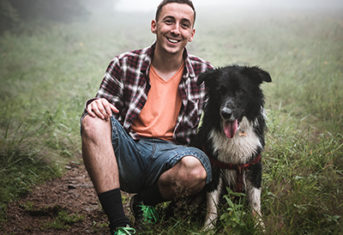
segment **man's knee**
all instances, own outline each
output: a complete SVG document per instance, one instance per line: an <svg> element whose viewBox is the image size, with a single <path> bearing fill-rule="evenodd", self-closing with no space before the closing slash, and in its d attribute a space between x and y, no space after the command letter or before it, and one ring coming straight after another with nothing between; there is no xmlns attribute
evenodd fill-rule
<svg viewBox="0 0 343 235"><path fill-rule="evenodd" d="M185 156L187 157L183 157L180 161L181 167L181 176L185 177L185 181L197 182L201 183L205 181L207 176L207 173L204 167L200 161L196 158L192 156Z"/></svg>
<svg viewBox="0 0 343 235"><path fill-rule="evenodd" d="M110 121L108 120L103 120L100 118L96 117L92 117L88 115L86 115L82 118L81 123L81 134L83 137L87 137L90 138L95 137L99 134L105 135L105 133L110 131Z"/></svg>
<svg viewBox="0 0 343 235"><path fill-rule="evenodd" d="M185 156L173 167L167 171L162 174L159 179L158 183L161 194L166 199L171 199L184 196L192 195L201 191L205 185L206 181L207 173L201 162L196 158L192 156Z"/></svg>

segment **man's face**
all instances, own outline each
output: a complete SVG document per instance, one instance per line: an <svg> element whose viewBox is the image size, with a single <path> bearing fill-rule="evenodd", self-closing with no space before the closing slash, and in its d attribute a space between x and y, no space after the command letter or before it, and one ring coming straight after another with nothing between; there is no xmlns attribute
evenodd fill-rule
<svg viewBox="0 0 343 235"><path fill-rule="evenodd" d="M157 23L154 19L151 24L151 31L156 34L157 40L157 47L165 52L169 53L174 54L182 53L187 43L192 41L195 33L195 29L193 28L194 20L194 13L192 8L186 4L174 3L164 5L157 20Z"/></svg>

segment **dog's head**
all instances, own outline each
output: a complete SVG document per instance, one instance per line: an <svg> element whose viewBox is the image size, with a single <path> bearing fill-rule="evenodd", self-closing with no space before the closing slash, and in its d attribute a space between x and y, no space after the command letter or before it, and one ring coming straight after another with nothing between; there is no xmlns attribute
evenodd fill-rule
<svg viewBox="0 0 343 235"><path fill-rule="evenodd" d="M217 125L218 128L222 128L228 138L232 138L235 134L238 128L240 122L245 116L249 121L253 121L260 114L264 104L264 99L263 94L259 86L263 82L272 82L269 73L257 67L235 66L228 66L223 68L220 68L201 74L198 79L198 85L205 81L205 86L207 90L209 98L207 106L207 112L216 117L212 120L222 120Z"/></svg>

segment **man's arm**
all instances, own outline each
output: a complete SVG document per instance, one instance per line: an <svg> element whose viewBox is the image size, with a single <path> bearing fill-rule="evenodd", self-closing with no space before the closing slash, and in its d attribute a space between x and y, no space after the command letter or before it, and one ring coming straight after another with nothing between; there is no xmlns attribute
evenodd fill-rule
<svg viewBox="0 0 343 235"><path fill-rule="evenodd" d="M99 89L97 93L96 98L87 101L83 116L87 113L93 118L97 117L104 120L108 120L112 115L112 113L118 113L121 107L121 103L120 98L122 94L123 85L120 79L121 77L121 69L119 60L116 56L110 63L107 69Z"/></svg>

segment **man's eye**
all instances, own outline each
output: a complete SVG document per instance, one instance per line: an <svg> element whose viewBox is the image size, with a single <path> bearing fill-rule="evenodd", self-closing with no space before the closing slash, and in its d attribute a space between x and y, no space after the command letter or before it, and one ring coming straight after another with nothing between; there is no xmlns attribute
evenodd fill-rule
<svg viewBox="0 0 343 235"><path fill-rule="evenodd" d="M190 22L186 20L182 20L181 22L181 26L184 28L189 28L191 26Z"/></svg>
<svg viewBox="0 0 343 235"><path fill-rule="evenodd" d="M173 23L172 20L168 19L164 21L166 22L164 23L168 24L172 24Z"/></svg>
<svg viewBox="0 0 343 235"><path fill-rule="evenodd" d="M191 26L187 23L183 23L182 26L184 28L189 28Z"/></svg>

